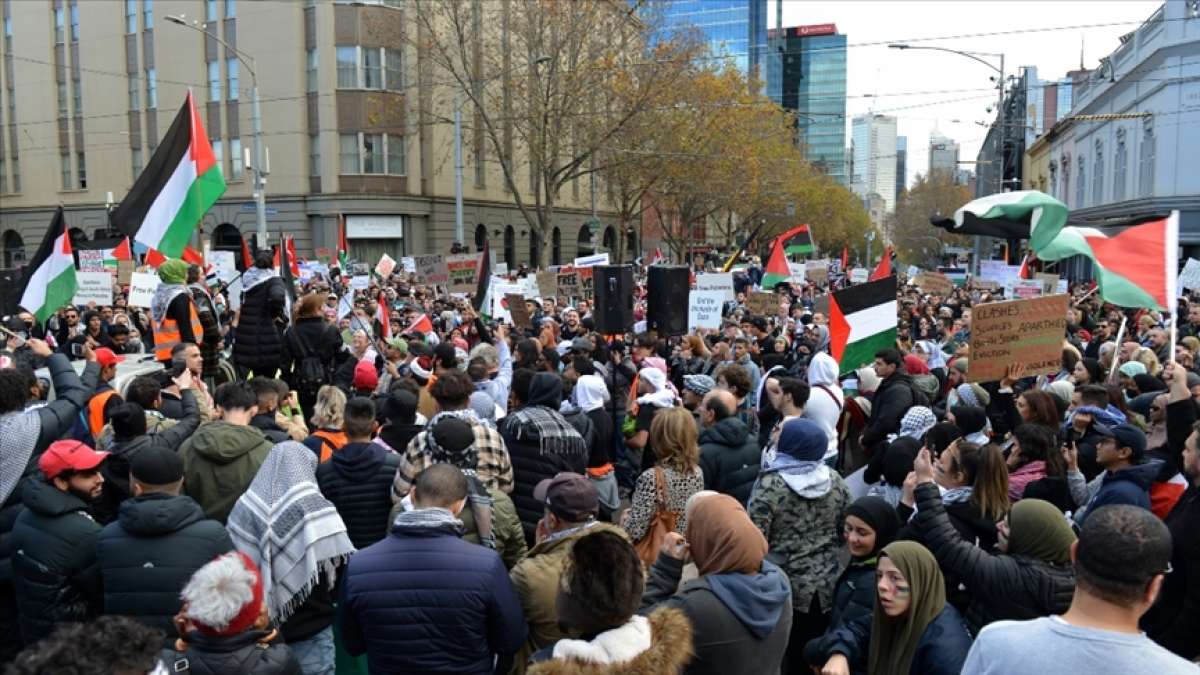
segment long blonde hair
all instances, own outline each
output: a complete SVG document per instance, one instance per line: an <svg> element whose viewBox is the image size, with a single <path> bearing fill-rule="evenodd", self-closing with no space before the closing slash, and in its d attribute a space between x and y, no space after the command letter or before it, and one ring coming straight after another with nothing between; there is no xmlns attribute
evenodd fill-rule
<svg viewBox="0 0 1200 675"><path fill-rule="evenodd" d="M673 407L657 411L653 418L649 433L650 443L657 455L659 463L682 473L691 473L698 465L699 450L698 445L698 433L695 421L690 412L681 407Z"/></svg>
<svg viewBox="0 0 1200 675"><path fill-rule="evenodd" d="M337 387L332 385L324 385L319 389L314 406L313 420L316 427L334 428L341 429L344 423L344 414L347 401L345 393Z"/></svg>
<svg viewBox="0 0 1200 675"><path fill-rule="evenodd" d="M1141 363L1146 367L1147 373L1152 376L1157 377L1161 371L1162 367L1160 362L1153 350L1145 347L1140 347L1134 354L1132 359Z"/></svg>

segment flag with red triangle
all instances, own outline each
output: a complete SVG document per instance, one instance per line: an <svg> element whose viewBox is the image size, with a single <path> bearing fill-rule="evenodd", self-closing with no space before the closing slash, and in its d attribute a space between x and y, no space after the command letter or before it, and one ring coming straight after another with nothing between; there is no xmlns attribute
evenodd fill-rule
<svg viewBox="0 0 1200 675"><path fill-rule="evenodd" d="M848 246L844 244L843 251L841 257L841 269L845 272L848 268L849 259L848 252Z"/></svg>
<svg viewBox="0 0 1200 675"><path fill-rule="evenodd" d="M650 260L648 265L653 265L658 264L662 262L666 259L660 247L656 247L653 252Z"/></svg>
<svg viewBox="0 0 1200 675"><path fill-rule="evenodd" d="M149 248L145 255L145 264L151 266L149 267L157 268L167 260L166 256L154 248Z"/></svg>
<svg viewBox="0 0 1200 675"><path fill-rule="evenodd" d="M130 241L128 237L124 237L121 244L116 247L112 250L112 257L117 260L132 260L133 256Z"/></svg>
<svg viewBox="0 0 1200 675"><path fill-rule="evenodd" d="M254 261L249 249L248 243L246 242L245 238L242 238L241 243L243 270L252 268L254 265Z"/></svg>
<svg viewBox="0 0 1200 675"><path fill-rule="evenodd" d="M18 305L33 314L38 323L44 322L62 306L71 302L77 288L76 269L69 234L62 207L59 205L41 244L26 267L22 281L24 287Z"/></svg>
<svg viewBox="0 0 1200 675"><path fill-rule="evenodd" d="M181 259L190 264L194 264L203 268L205 264L202 254L190 246L185 246L181 256Z"/></svg>
<svg viewBox="0 0 1200 675"><path fill-rule="evenodd" d="M299 262L296 253L294 238L290 236L286 238L286 252L289 264L289 268L293 277L299 277L300 273Z"/></svg>
<svg viewBox="0 0 1200 675"><path fill-rule="evenodd" d="M773 289L780 283L790 282L791 273L787 258L784 253L784 239L776 239L772 246L772 250L768 259L761 282L761 287L768 290Z"/></svg>
<svg viewBox="0 0 1200 675"><path fill-rule="evenodd" d="M338 221L338 235L337 250L336 254L338 267L345 273L348 269L349 261L348 242L346 234L346 219L344 214L340 214Z"/></svg>
<svg viewBox="0 0 1200 675"><path fill-rule="evenodd" d="M416 333L427 334L433 331L433 325L427 314L423 314L416 318L413 322L405 331L405 334L411 334Z"/></svg>
<svg viewBox="0 0 1200 675"><path fill-rule="evenodd" d="M891 246L886 246L879 263L870 276L868 281L876 281L891 276L892 272L891 264L892 250Z"/></svg>
<svg viewBox="0 0 1200 675"><path fill-rule="evenodd" d="M1021 279L1030 279L1034 278L1034 273L1032 263L1036 260L1036 256L1031 252L1022 259L1022 263L1017 276Z"/></svg>

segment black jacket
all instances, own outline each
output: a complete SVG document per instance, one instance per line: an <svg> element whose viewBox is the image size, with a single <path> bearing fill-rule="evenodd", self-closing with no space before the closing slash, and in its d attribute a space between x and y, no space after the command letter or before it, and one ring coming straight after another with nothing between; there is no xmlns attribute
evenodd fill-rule
<svg viewBox="0 0 1200 675"><path fill-rule="evenodd" d="M180 593L194 572L215 558L234 549L228 533L218 521L206 519L200 507L191 497L149 492L121 503L118 518L100 532L96 547L103 587L103 610L105 614L126 615L159 629L165 639L174 640L176 632L172 619L181 607Z"/></svg>
<svg viewBox="0 0 1200 675"><path fill-rule="evenodd" d="M61 491L43 480L27 479L22 489L22 497L25 509L18 517L12 535L13 554L12 563L22 640L29 644L47 635L57 622L85 622L101 613L101 592L95 545L101 527L87 514L87 504L74 494Z"/></svg>
<svg viewBox="0 0 1200 675"><path fill-rule="evenodd" d="M392 483L400 462L400 455L387 452L376 443L348 443L328 461L319 465L316 472L317 482L323 495L333 503L347 528L348 534L356 549L360 550L384 538L389 530L388 516L392 506L390 496Z"/></svg>
<svg viewBox="0 0 1200 675"><path fill-rule="evenodd" d="M944 572L955 576L972 594L966 617L969 629L976 634L984 626L998 620L1026 620L1066 612L1074 594L1075 579L1072 565L1051 563L1025 555L994 555L962 539L952 525L940 498L937 487L931 482L916 486L915 495L918 509L913 523Z"/></svg>
<svg viewBox="0 0 1200 675"><path fill-rule="evenodd" d="M249 422L250 426L254 427L260 430L269 441L274 444L290 440L288 433L276 422L275 411L256 414Z"/></svg>
<svg viewBox="0 0 1200 675"><path fill-rule="evenodd" d="M914 405L913 385L911 376L901 372L896 372L881 382L872 399L873 403L872 410L862 436L862 447L873 448L885 440L888 434L898 432L903 415Z"/></svg>
<svg viewBox="0 0 1200 675"><path fill-rule="evenodd" d="M297 385L297 380L300 363L304 356L304 349L301 342L316 354L327 371L332 374L344 345L341 335L336 326L328 324L323 317L298 318L285 334L284 345L285 350L283 367L288 383L295 389Z"/></svg>
<svg viewBox="0 0 1200 675"><path fill-rule="evenodd" d="M245 291L233 345L233 359L236 365L262 374L271 375L284 364L286 356L284 351L283 328L286 323L285 309L287 300L286 282L277 277L269 277L260 281Z"/></svg>
<svg viewBox="0 0 1200 675"><path fill-rule="evenodd" d="M957 675L961 672L972 642L959 612L948 603L937 616L927 625L918 642L910 667L910 675ZM833 629L820 638L814 651L818 656L818 662L809 663L820 668L833 653L845 654L852 668L866 671L871 633L872 614L866 614Z"/></svg>
<svg viewBox="0 0 1200 675"><path fill-rule="evenodd" d="M700 453L699 464L703 472L705 490L717 491L732 496L744 505L748 502L749 497L760 468L761 450L755 437L751 435L745 423L732 416L718 421L715 425L703 428L699 436Z"/></svg>
<svg viewBox="0 0 1200 675"><path fill-rule="evenodd" d="M195 631L188 634L186 651L180 652L173 649L163 650L162 659L169 673L179 672L185 660L188 675L227 675L235 673L242 675L301 675L302 671L298 662L287 645L278 636L269 642L265 641L268 635L265 631L251 630L228 637L210 637Z"/></svg>

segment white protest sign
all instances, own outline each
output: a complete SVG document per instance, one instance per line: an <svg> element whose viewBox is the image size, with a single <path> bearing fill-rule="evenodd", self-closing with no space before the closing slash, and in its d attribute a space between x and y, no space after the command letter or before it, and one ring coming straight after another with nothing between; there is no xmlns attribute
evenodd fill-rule
<svg viewBox="0 0 1200 675"><path fill-rule="evenodd" d="M508 266L507 262L496 262L493 266L493 274L500 276L504 276L508 274Z"/></svg>
<svg viewBox="0 0 1200 675"><path fill-rule="evenodd" d="M241 309L241 298L243 287L241 276L234 278L228 285L225 291L225 294L229 308L235 312Z"/></svg>
<svg viewBox="0 0 1200 675"><path fill-rule="evenodd" d="M1200 260L1193 258L1188 258L1187 262L1178 277L1178 285L1183 288L1190 290L1200 288Z"/></svg>
<svg viewBox="0 0 1200 675"><path fill-rule="evenodd" d="M609 265L609 254L606 252L589 256L579 257L574 259L573 266L577 268L589 267L597 265Z"/></svg>
<svg viewBox="0 0 1200 675"><path fill-rule="evenodd" d="M351 277L350 284L351 289L356 290L365 290L369 288L370 279L368 275L356 275Z"/></svg>
<svg viewBox="0 0 1200 675"><path fill-rule="evenodd" d="M715 329L720 328L724 295L723 291L717 290L694 290L689 293L688 331L691 332L698 328L710 328Z"/></svg>
<svg viewBox="0 0 1200 675"><path fill-rule="evenodd" d="M111 305L113 300L112 287L112 274L106 270L104 271L76 271L77 288L71 303L75 305L86 305L93 302L99 305Z"/></svg>
<svg viewBox="0 0 1200 675"><path fill-rule="evenodd" d="M697 274L695 291L720 291L722 302L735 300L735 296L733 280L733 273L719 273Z"/></svg>
<svg viewBox="0 0 1200 675"><path fill-rule="evenodd" d="M806 282L806 272L807 268L805 262L788 262L791 283L803 286Z"/></svg>
<svg viewBox="0 0 1200 675"><path fill-rule="evenodd" d="M385 253L381 257L375 268L375 271L381 278L386 279L391 275L397 264L395 260Z"/></svg>
<svg viewBox="0 0 1200 675"><path fill-rule="evenodd" d="M218 279L224 282L229 282L238 276L238 272L236 266L236 258L233 251L211 250L206 259L212 266L215 273Z"/></svg>
<svg viewBox="0 0 1200 675"><path fill-rule="evenodd" d="M412 274L416 273L416 265L414 257L410 256L405 256L400 259L400 264L403 271L408 274Z"/></svg>
<svg viewBox="0 0 1200 675"><path fill-rule="evenodd" d="M105 270L104 261L105 250L80 249L77 251L79 264L79 270L86 272L97 272Z"/></svg>
<svg viewBox="0 0 1200 675"><path fill-rule="evenodd" d="M911 279L916 277L920 272L920 268L913 265L909 265L906 270L906 276Z"/></svg>
<svg viewBox="0 0 1200 675"><path fill-rule="evenodd" d="M850 281L855 284L866 283L870 274L866 268L854 268L850 270Z"/></svg>
<svg viewBox="0 0 1200 675"><path fill-rule="evenodd" d="M523 295L523 289L520 284L512 283L506 279L493 276L490 281L491 287L490 294L491 292L492 310L491 315L493 319L500 320L511 323L512 318L510 313L504 304L505 296L510 294Z"/></svg>
<svg viewBox="0 0 1200 675"><path fill-rule="evenodd" d="M149 308L155 292L160 284L160 280L157 274L153 272L135 272L131 275L128 305L138 307Z"/></svg>
<svg viewBox="0 0 1200 675"><path fill-rule="evenodd" d="M1059 279L1055 291L1056 294L1063 294L1068 292L1069 288L1069 281L1066 279Z"/></svg>

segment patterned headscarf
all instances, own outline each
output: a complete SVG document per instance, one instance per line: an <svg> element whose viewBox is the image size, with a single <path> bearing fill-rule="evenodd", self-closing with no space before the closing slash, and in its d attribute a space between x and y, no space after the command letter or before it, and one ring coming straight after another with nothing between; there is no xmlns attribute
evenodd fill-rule
<svg viewBox="0 0 1200 675"><path fill-rule="evenodd" d="M930 408L922 406L915 406L907 411L901 421L898 436L913 438L920 441L928 429L934 426L938 420Z"/></svg>

